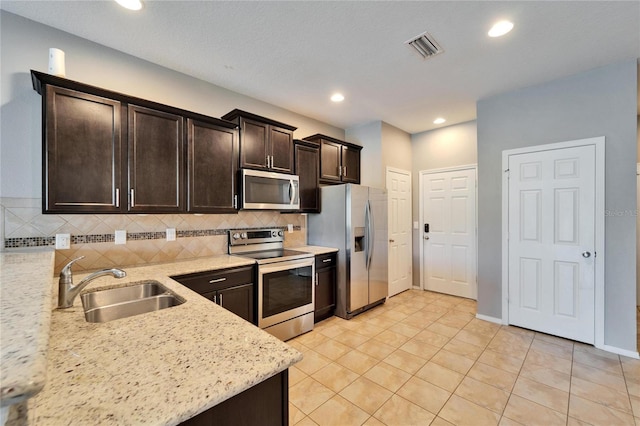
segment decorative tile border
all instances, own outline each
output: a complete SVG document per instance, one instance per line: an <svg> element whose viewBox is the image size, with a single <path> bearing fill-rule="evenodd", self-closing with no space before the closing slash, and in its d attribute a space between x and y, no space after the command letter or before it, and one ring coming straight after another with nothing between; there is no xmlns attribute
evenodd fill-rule
<svg viewBox="0 0 640 426"><path fill-rule="evenodd" d="M17 248L34 247L55 246L55 237L26 237L22 238L6 238L4 241L4 248ZM191 230L176 231L176 238L199 237L226 235L229 229L278 229L285 230L288 228L281 226L269 226L271 227L215 229ZM83 235L71 235L71 244L100 243L115 242L115 235L111 233L109 234ZM127 240L154 240L166 238L166 232L162 231L160 232L145 232L127 233ZM297 231L302 230L301 226L297 225L292 228Z"/></svg>

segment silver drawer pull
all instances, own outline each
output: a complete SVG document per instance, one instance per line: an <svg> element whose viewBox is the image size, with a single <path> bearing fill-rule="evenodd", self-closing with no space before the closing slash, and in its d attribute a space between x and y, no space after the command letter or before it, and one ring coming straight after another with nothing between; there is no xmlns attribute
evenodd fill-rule
<svg viewBox="0 0 640 426"><path fill-rule="evenodd" d="M322 260L323 263L327 263L333 261L330 259L326 259Z"/></svg>
<svg viewBox="0 0 640 426"><path fill-rule="evenodd" d="M218 283L221 282L226 281L227 278L225 277L220 278L214 279L209 281L210 284Z"/></svg>

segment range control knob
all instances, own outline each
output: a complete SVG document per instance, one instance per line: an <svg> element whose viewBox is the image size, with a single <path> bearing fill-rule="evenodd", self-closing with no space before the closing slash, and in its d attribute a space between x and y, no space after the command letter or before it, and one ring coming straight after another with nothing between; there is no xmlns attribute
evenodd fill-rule
<svg viewBox="0 0 640 426"><path fill-rule="evenodd" d="M283 235L284 237L284 231L280 230L279 232L278 230L278 236L282 237Z"/></svg>
<svg viewBox="0 0 640 426"><path fill-rule="evenodd" d="M240 234L239 233L235 233L232 235L233 239L238 239L240 238Z"/></svg>
<svg viewBox="0 0 640 426"><path fill-rule="evenodd" d="M271 235L272 237L276 237L277 235L277 231L273 230L272 232L271 230Z"/></svg>
<svg viewBox="0 0 640 426"><path fill-rule="evenodd" d="M249 236L246 235L248 234L244 232L241 234L241 238L244 239L245 239Z"/></svg>

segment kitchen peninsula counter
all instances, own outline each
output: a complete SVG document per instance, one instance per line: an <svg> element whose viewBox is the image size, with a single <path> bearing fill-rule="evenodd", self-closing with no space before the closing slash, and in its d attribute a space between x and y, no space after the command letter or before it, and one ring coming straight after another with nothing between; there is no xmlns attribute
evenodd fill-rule
<svg viewBox="0 0 640 426"><path fill-rule="evenodd" d="M114 287L145 280L156 280L185 300L183 304L165 309L104 323L86 323L79 296L70 310L52 310L46 384L40 394L28 401L28 424L173 425L184 421L248 389L285 370L303 358L302 354L288 345L169 278L174 275L251 265L253 260L224 255L192 260L123 269L128 273L124 279L116 279L108 276L95 279L82 293L100 288ZM54 308L57 295L57 278L52 281ZM78 283L86 274L78 273L73 279Z"/></svg>
<svg viewBox="0 0 640 426"><path fill-rule="evenodd" d="M51 316L50 302L53 289L48 283L53 271L55 252L51 250L35 250L37 251L6 252L0 253L0 400L2 408L21 402L39 392L45 384L47 358L47 349Z"/></svg>

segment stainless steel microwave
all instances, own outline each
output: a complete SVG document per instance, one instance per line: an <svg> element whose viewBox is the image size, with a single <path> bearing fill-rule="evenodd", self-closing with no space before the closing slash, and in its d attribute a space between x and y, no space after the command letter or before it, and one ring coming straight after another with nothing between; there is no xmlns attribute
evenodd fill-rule
<svg viewBox="0 0 640 426"><path fill-rule="evenodd" d="M299 194L299 177L295 175L245 169L241 169L241 177L242 209L261 210L298 210L300 207Z"/></svg>

